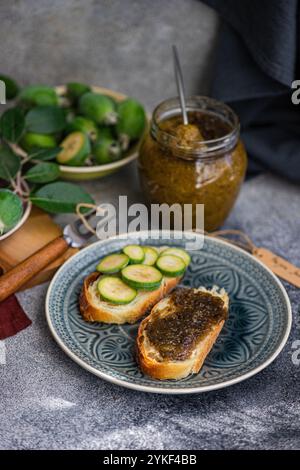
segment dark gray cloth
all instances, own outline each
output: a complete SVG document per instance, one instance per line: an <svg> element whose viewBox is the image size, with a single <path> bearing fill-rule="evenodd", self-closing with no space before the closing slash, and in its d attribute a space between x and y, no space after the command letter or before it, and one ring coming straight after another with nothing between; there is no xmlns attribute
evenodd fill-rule
<svg viewBox="0 0 300 470"><path fill-rule="evenodd" d="M266 169L298 183L300 182L300 107L291 103L291 85L294 79L300 78L299 63L299 2L294 0L205 0L203 1L217 10L220 14L223 21L220 32L218 48L216 54L215 70L211 93L215 97L228 103L238 113L241 123L242 134L250 159L248 172L253 175Z"/></svg>

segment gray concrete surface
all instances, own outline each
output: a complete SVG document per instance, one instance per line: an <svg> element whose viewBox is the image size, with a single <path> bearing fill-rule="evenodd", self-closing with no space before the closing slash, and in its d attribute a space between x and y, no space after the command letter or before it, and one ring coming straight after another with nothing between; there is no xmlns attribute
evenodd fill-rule
<svg viewBox="0 0 300 470"><path fill-rule="evenodd" d="M76 80L107 87L129 94L144 102L150 110L160 101L175 94L171 48L171 44L177 43L182 59L182 64L186 79L186 87L189 93L205 93L209 84L211 58L217 26L217 19L214 12L198 0L20 0L0 1L0 41L2 45L1 64L1 72L10 74L23 84L42 83L54 85Z"/></svg>
<svg viewBox="0 0 300 470"><path fill-rule="evenodd" d="M192 396L162 396L136 392L107 383L82 369L64 354L52 338L46 323L44 308L47 283L22 293L18 297L34 324L15 336L0 343L0 359L6 352L6 364L0 364L0 448L5 449L222 449L300 449L300 436L299 432L300 412L299 396L300 392L299 367L292 360L292 343L300 340L299 317L300 290L285 283L292 304L294 320L289 341L277 359L269 367L250 379L223 390ZM241 229L247 232L258 245L265 246L300 266L299 236L300 226L299 214L300 198L300 189L275 178L263 176L245 183L234 210L227 222L227 227ZM139 198L139 193L131 167L93 185L93 193L97 200L115 201L116 196L122 191L133 199Z"/></svg>

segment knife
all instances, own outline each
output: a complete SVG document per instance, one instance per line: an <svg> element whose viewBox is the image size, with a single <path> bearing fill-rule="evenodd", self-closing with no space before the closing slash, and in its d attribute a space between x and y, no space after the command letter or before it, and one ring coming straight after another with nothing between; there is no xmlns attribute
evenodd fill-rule
<svg viewBox="0 0 300 470"><path fill-rule="evenodd" d="M52 262L64 253L70 247L81 248L87 245L90 239L95 235L95 231L87 228L91 226L93 219L97 214L96 209L84 216L84 219L78 219L64 227L63 235L58 237L30 256L1 276L0 277L0 302L4 300L12 294L16 293L22 286Z"/></svg>

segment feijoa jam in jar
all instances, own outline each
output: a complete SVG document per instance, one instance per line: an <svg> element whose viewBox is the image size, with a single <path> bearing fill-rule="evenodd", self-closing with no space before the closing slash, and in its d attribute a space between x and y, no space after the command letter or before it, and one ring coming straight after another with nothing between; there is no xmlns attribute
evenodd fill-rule
<svg viewBox="0 0 300 470"><path fill-rule="evenodd" d="M245 175L247 163L247 158L245 150L240 138L239 121L232 109L223 103L207 97L195 96L187 100L187 106L189 125L183 126L179 100L175 98L164 101L154 110L150 129L141 146L138 163L139 173L142 188L146 197L150 203L160 204L165 203L171 205L176 203L193 205L193 225L195 229L195 216L196 204L204 204L205 231L214 231L221 226L232 208L237 196Z"/></svg>

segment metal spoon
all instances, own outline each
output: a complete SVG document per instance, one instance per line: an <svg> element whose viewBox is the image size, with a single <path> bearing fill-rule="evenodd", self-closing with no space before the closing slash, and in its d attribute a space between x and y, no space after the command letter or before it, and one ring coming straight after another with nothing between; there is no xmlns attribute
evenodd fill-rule
<svg viewBox="0 0 300 470"><path fill-rule="evenodd" d="M174 66L175 75L177 87L180 103L183 121L183 124L186 125L188 124L188 117L186 107L184 84L182 72L181 68L177 49L175 45L173 45L172 48L173 52Z"/></svg>

